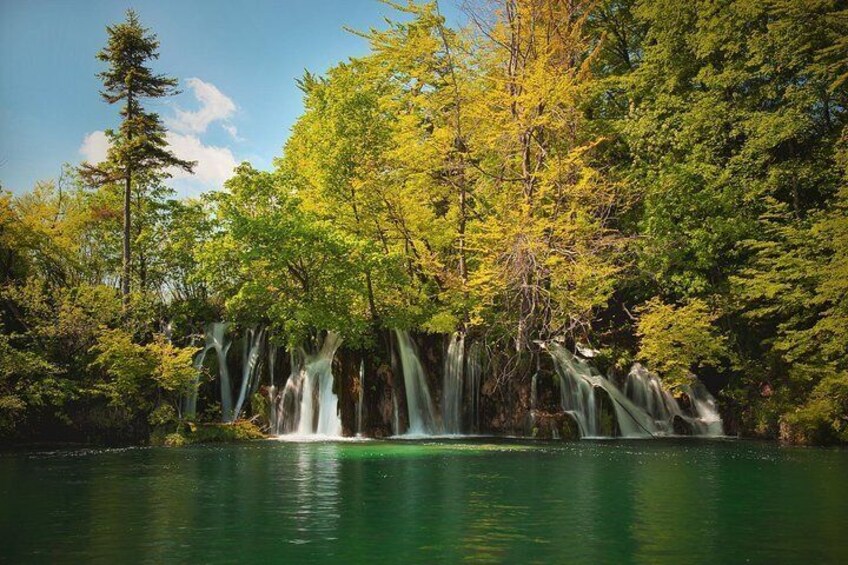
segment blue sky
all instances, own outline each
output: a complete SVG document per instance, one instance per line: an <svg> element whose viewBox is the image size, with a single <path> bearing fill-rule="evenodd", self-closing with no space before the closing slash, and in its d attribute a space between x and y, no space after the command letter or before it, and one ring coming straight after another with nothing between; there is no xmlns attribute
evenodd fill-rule
<svg viewBox="0 0 848 565"><path fill-rule="evenodd" d="M341 60L366 53L367 42L343 30L343 25L362 30L380 26L394 11L376 0L132 0L0 0L0 184L16 193L28 191L36 181L55 178L63 162L80 163L86 156L97 158L105 149L102 130L117 125L117 109L100 100L96 75L103 65L94 56L106 41L105 25L122 20L127 7L138 11L143 24L153 30L161 40L160 57L153 68L181 80L182 95L147 106L159 112L170 129L169 138L180 157L200 161L195 176L170 181L181 195L192 195L219 187L233 163L247 160L260 168L270 168L272 159L279 155L290 128L302 110L301 95L294 82L306 69L320 73ZM441 12L454 24L464 21L455 0L440 0Z"/></svg>

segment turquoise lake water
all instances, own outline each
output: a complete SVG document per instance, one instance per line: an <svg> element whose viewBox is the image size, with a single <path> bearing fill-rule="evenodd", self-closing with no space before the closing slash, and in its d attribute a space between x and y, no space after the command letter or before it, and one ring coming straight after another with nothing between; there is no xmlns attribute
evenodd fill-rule
<svg viewBox="0 0 848 565"><path fill-rule="evenodd" d="M726 440L609 441L561 443L476 439L462 440L293 443L272 440L225 446L1 452L0 457L0 560L10 562L147 562L400 563L475 562L524 563L848 563L848 450L784 448L774 444Z"/></svg>

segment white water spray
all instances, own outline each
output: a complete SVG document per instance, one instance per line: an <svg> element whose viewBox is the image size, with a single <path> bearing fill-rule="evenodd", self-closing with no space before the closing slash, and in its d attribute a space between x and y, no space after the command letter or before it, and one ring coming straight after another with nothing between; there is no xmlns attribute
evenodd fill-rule
<svg viewBox="0 0 848 565"><path fill-rule="evenodd" d="M628 375L622 392L616 385L566 350L562 345L551 343L547 347L554 360L560 383L562 408L577 421L581 437L597 437L600 432L597 393L598 389L605 391L611 401L620 433L624 437L651 437L674 434L675 419L679 418L688 423L694 435L709 436L722 436L722 423L717 411L714 399L699 381L680 389L690 399L691 409L685 411L670 392L664 388L659 378L639 364L635 364Z"/></svg>
<svg viewBox="0 0 848 565"><path fill-rule="evenodd" d="M581 437L597 437L601 435L601 428L596 395L597 389L601 389L609 395L620 433L624 437L652 437L659 431L653 421L647 413L628 399L615 385L569 352L560 344L550 343L547 347L554 360L560 383L560 390L563 409L577 421Z"/></svg>

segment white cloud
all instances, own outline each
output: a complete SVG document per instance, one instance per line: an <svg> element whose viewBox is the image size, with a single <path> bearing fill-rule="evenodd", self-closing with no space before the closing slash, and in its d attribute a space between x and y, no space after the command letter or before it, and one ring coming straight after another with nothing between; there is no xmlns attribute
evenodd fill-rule
<svg viewBox="0 0 848 565"><path fill-rule="evenodd" d="M180 159L197 162L193 174L180 169L173 168L168 170L175 180L184 179L189 180L194 185L204 189L219 189L231 175L238 162L229 148L209 145L205 145L197 135L182 134L169 131L166 135L166 140L171 151ZM89 162L93 164L99 163L105 160L110 143L104 131L95 131L86 135L79 149L80 154Z"/></svg>
<svg viewBox="0 0 848 565"><path fill-rule="evenodd" d="M231 124L226 123L222 125L223 129L236 141L238 142L245 141L243 137L239 136L237 128Z"/></svg>
<svg viewBox="0 0 848 565"><path fill-rule="evenodd" d="M167 124L170 129L185 134L200 134L205 132L210 124L214 122L224 122L235 130L235 128L226 122L235 114L236 106L234 102L220 91L217 87L198 78L190 78L185 81L197 100L200 104L200 108L195 111L187 111L175 107L175 116L167 120ZM237 134L230 132L235 139Z"/></svg>
<svg viewBox="0 0 848 565"><path fill-rule="evenodd" d="M95 131L86 135L78 151L83 156L84 160L92 164L100 163L106 159L108 150L110 146L110 142L104 131Z"/></svg>
<svg viewBox="0 0 848 565"><path fill-rule="evenodd" d="M179 169L173 169L169 171L175 179L192 179L210 188L220 188L223 184L232 174L233 170L238 164L230 148L207 145L203 144L197 136L172 132L168 132L166 139L171 149L178 158L191 161L197 161L193 174Z"/></svg>
<svg viewBox="0 0 848 565"><path fill-rule="evenodd" d="M166 118L165 122L168 127L166 138L170 150L180 159L197 162L193 174L174 168L168 170L173 179L170 184L181 193L195 193L201 190L220 189L238 163L230 148L224 146L206 145L201 138L211 123L220 122L223 129L236 141L242 141L237 129L228 119L236 112L236 104L213 85L196 78L190 78L186 82L202 106L196 111L183 111L176 107L174 116ZM79 149L79 153L90 163L99 163L105 160L110 143L104 131L95 131L86 135Z"/></svg>

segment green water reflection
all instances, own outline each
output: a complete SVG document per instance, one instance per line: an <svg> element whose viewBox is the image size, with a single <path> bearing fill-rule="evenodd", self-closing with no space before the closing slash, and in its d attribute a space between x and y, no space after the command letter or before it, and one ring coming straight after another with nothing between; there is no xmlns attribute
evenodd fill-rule
<svg viewBox="0 0 848 565"><path fill-rule="evenodd" d="M848 450L786 449L774 445L731 441L589 442L562 444L477 440L473 441L322 443L297 444L270 441L240 446L0 453L0 560L15 562L67 562L260 561L308 563L387 562L619 563L848 562Z"/></svg>

